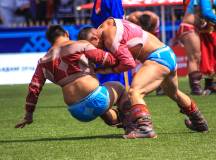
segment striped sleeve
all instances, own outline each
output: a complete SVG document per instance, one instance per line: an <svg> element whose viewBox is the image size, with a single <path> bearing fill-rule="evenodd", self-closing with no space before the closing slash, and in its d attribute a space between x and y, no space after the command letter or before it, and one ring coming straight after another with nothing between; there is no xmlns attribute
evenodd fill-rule
<svg viewBox="0 0 216 160"><path fill-rule="evenodd" d="M28 93L26 97L26 103L25 108L27 112L34 112L38 99L39 95L46 80L46 78L44 76L41 65L40 64L39 62L37 66L37 67L30 83L28 87Z"/></svg>

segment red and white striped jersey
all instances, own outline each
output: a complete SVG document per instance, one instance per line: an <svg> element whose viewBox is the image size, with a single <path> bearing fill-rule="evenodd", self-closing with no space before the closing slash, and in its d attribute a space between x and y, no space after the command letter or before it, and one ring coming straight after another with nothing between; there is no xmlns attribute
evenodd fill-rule
<svg viewBox="0 0 216 160"><path fill-rule="evenodd" d="M86 41L80 41L74 42L70 41L69 44L59 47L54 47L49 50L46 55L39 60L35 72L29 85L29 89L28 94L26 98L26 111L34 111L34 109L38 99L38 97L46 80L47 79L60 86L63 86L75 80L76 79L85 75L95 75L94 68L95 64L100 64L104 66L113 66L117 64L117 60L108 52L95 48L93 45Z"/></svg>
<svg viewBox="0 0 216 160"><path fill-rule="evenodd" d="M129 69L133 69L136 65L135 58L133 57L133 53L130 52L129 49L139 44L144 45L146 42L148 35L146 31L142 30L143 29L139 26L133 23L126 20L118 19L114 19L116 26L116 34L110 50L117 59L118 59L119 63L115 68L114 68L116 72L121 72L129 70Z"/></svg>

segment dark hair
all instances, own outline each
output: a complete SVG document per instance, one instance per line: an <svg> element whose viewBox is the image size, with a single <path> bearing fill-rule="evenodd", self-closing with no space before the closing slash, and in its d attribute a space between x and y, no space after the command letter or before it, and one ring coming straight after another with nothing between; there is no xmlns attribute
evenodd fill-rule
<svg viewBox="0 0 216 160"><path fill-rule="evenodd" d="M150 32L154 29L153 28L152 19L150 15L144 14L140 16L139 19L140 24L143 30Z"/></svg>
<svg viewBox="0 0 216 160"><path fill-rule="evenodd" d="M88 39L88 35L92 28L93 30L93 27L92 27L86 27L82 28L79 32L78 36L78 40L88 40L87 37Z"/></svg>
<svg viewBox="0 0 216 160"><path fill-rule="evenodd" d="M53 25L49 26L49 27L46 33L46 37L51 44L53 44L56 40L57 38L61 36L65 36L66 32L67 33L64 29L64 28L59 25Z"/></svg>

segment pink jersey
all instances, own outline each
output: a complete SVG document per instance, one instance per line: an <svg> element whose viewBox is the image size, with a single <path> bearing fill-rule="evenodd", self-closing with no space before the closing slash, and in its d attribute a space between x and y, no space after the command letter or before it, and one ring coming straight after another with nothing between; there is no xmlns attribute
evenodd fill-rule
<svg viewBox="0 0 216 160"><path fill-rule="evenodd" d="M133 57L133 55L129 50L129 48L133 47L139 44L144 45L146 41L147 37L147 33L140 27L137 25L126 20L118 19L114 19L115 23L117 28L116 33L113 44L111 50L111 51L114 55L119 61L119 64L113 69L118 72L126 71L135 67L136 65L135 59L138 57Z"/></svg>
<svg viewBox="0 0 216 160"><path fill-rule="evenodd" d="M106 66L114 66L117 62L115 58L108 52L95 48L92 44L85 42L78 41L80 42L72 42L65 46L61 47L51 48L45 56L40 59L36 68L35 72L29 85L29 90L28 94L26 98L26 111L34 111L39 95L46 80L47 79L60 86L63 86L75 80L76 79L85 75L90 75L95 74L94 69L94 63L100 64Z"/></svg>

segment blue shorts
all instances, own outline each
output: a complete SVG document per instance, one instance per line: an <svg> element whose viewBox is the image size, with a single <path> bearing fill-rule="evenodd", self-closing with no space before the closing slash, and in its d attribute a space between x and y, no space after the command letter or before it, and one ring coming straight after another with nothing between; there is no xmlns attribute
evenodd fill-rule
<svg viewBox="0 0 216 160"><path fill-rule="evenodd" d="M69 105L68 110L74 118L75 118L80 121L84 122L88 122L93 120L99 116L101 116L109 107L110 101L108 89L104 86L98 86L94 91L84 98L78 102L71 105Z"/></svg>
<svg viewBox="0 0 216 160"><path fill-rule="evenodd" d="M147 60L150 60L155 61L169 68L170 71L175 71L176 69L176 56L171 48L167 46L165 46L163 47L158 49L151 53L147 58Z"/></svg>

